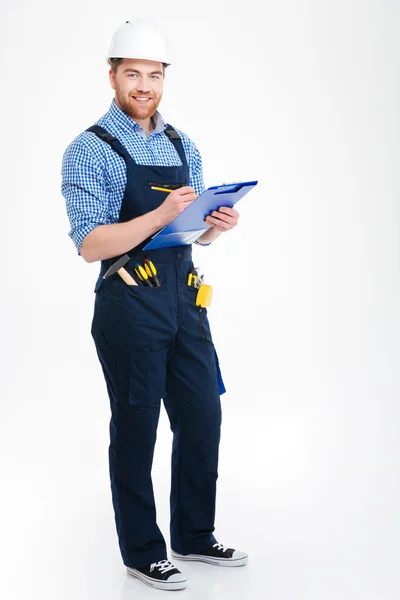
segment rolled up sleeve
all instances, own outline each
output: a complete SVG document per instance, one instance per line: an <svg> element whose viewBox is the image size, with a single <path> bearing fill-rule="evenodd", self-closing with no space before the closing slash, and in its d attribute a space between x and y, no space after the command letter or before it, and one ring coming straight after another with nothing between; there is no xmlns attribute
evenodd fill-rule
<svg viewBox="0 0 400 600"><path fill-rule="evenodd" d="M189 167L190 173L190 184L194 189L196 193L200 195L205 189L203 178L203 174L202 159L201 155L195 144L191 141L191 147Z"/></svg>
<svg viewBox="0 0 400 600"><path fill-rule="evenodd" d="M79 255L84 238L97 226L110 223L109 206L104 175L104 169L98 159L88 147L81 140L72 142L65 151L62 163L62 193L66 202L66 209L71 229L68 235L73 240Z"/></svg>

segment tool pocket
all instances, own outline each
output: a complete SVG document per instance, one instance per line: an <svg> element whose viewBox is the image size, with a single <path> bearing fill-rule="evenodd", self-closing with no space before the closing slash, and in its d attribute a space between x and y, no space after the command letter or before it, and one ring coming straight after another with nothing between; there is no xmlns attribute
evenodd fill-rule
<svg viewBox="0 0 400 600"><path fill-rule="evenodd" d="M210 326L207 314L207 308L198 306L196 304L196 309L198 314L199 328L200 337L203 342L213 344Z"/></svg>
<svg viewBox="0 0 400 600"><path fill-rule="evenodd" d="M210 341L207 339L206 330L204 324L204 319L205 315L204 312L205 308L198 307L199 313L199 323L200 333L201 339L205 342Z"/></svg>
<svg viewBox="0 0 400 600"><path fill-rule="evenodd" d="M197 331L200 338L203 342L212 343L212 338L207 315L207 308L196 305L196 299L198 292L197 288L185 284L181 284L180 288L185 297L189 300L187 307L188 322L190 325L192 331Z"/></svg>
<svg viewBox="0 0 400 600"><path fill-rule="evenodd" d="M133 351L130 353L129 378L129 391L128 404L136 406L159 406L161 398L165 396L166 378L166 367L168 348L156 351L147 351L141 352Z"/></svg>
<svg viewBox="0 0 400 600"><path fill-rule="evenodd" d="M161 188L167 190L175 190L188 184L184 183L177 183L179 182L171 183L167 184L153 181L147 181L148 185L148 186L153 187Z"/></svg>
<svg viewBox="0 0 400 600"><path fill-rule="evenodd" d="M225 394L226 390L222 377L219 362L218 356L214 346L214 348L215 357L217 372L218 385L219 395Z"/></svg>
<svg viewBox="0 0 400 600"><path fill-rule="evenodd" d="M98 331L101 325L101 295L97 294L95 297L94 308L94 312L91 325L91 334L93 338L95 334Z"/></svg>

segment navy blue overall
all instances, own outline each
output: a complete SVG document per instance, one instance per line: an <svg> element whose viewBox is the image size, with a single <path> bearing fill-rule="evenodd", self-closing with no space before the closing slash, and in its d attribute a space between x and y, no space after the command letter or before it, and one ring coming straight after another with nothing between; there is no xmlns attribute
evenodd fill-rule
<svg viewBox="0 0 400 600"><path fill-rule="evenodd" d="M214 528L216 488L221 418L220 393L225 392L211 335L206 309L196 306L195 301L197 290L187 285L188 272L192 269L191 246L182 246L143 252L145 241L128 254L133 257L124 268L132 275L134 260L149 257L156 267L162 285L158 287L128 286L117 273L104 280L102 276L114 260L102 262L96 289L95 305L91 331L106 382L111 408L109 462L112 496L119 543L124 564L134 569L167 558L165 541L157 525L151 473L161 399L163 399L173 434L170 506L170 532L172 549L181 554L195 553L215 543ZM99 126L88 128L125 159L127 180L118 222L125 222L157 208L165 199L165 194L151 189L149 183L189 185L189 171L181 140L170 126L167 132L181 159L183 165L167 167L136 164L119 141Z"/></svg>

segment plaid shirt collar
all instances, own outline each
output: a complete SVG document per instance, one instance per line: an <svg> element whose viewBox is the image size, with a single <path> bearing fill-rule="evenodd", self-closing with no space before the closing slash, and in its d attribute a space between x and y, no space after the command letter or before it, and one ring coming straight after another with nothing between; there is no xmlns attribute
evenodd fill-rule
<svg viewBox="0 0 400 600"><path fill-rule="evenodd" d="M118 107L113 99L109 110L108 115L118 128L123 129L127 134L134 132L140 133L140 131L144 129L130 117L120 109ZM153 115L152 119L155 125L154 131L151 133L161 133L167 128L167 124L161 115L157 110Z"/></svg>

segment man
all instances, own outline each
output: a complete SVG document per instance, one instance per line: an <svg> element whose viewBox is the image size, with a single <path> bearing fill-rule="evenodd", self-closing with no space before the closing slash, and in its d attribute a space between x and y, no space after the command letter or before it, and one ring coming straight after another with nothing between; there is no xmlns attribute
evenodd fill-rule
<svg viewBox="0 0 400 600"><path fill-rule="evenodd" d="M186 577L168 560L165 541L157 525L151 475L151 471L161 397L164 402L173 433L170 530L172 557L183 560L197 560L223 566L240 566L247 562L247 554L219 544L213 536L221 416L220 395L224 390L206 312L195 303L197 289L186 284L192 267L191 245L142 251L149 238L189 206L204 189L201 157L194 143L183 133L166 124L157 109L162 96L165 68L169 65L164 38L148 21L126 22L115 34L109 51L109 76L115 97L108 112L70 144L64 155L62 188L71 225L70 233L79 253L87 262L102 261L96 288L95 308L91 331L107 385L111 408L109 459L113 504L121 554L128 573L159 589L181 589L187 586ZM235 209L223 206L205 219L211 227L196 241L205 246L237 225L239 215ZM154 263L161 286L146 287L133 267L147 258ZM103 275L118 257L129 252L131 258L124 268L138 285L129 285L116 273L104 279ZM173 189L169 194L152 188L155 187Z"/></svg>

